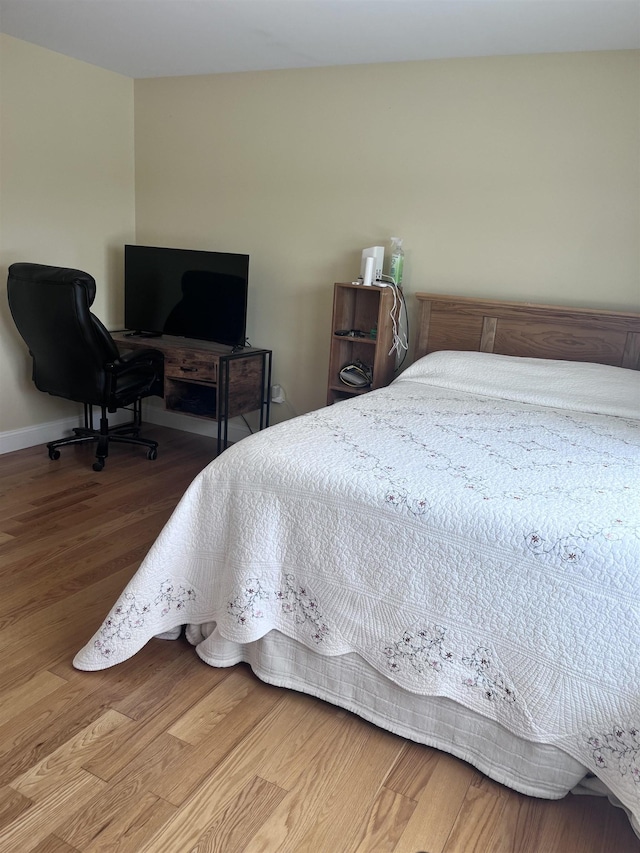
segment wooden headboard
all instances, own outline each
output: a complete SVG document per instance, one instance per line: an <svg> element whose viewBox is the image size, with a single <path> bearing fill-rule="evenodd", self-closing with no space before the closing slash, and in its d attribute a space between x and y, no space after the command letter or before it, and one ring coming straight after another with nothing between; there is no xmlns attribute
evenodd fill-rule
<svg viewBox="0 0 640 853"><path fill-rule="evenodd" d="M586 309L417 293L420 308L415 359L436 350L460 350L490 352L508 355L601 363L640 370L640 313Z"/></svg>

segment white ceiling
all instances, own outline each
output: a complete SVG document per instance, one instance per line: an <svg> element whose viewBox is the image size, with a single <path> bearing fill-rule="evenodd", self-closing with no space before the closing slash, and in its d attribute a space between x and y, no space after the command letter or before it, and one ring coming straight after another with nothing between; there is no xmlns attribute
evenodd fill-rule
<svg viewBox="0 0 640 853"><path fill-rule="evenodd" d="M417 60L439 58L640 48L640 0L0 0L0 31L69 56L134 78Z"/></svg>

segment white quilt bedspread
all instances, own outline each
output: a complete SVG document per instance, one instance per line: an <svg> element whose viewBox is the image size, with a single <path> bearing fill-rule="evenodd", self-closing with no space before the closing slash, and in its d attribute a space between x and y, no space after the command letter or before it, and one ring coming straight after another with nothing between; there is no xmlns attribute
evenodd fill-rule
<svg viewBox="0 0 640 853"><path fill-rule="evenodd" d="M270 428L231 447L196 478L140 568L94 637L74 659L78 669L98 670L129 658L151 638L183 624L214 623L228 640L247 643L276 629L326 656L354 651L387 677L412 692L448 697L498 722L523 738L557 745L594 771L640 821L640 419L588 412L572 397L570 407L500 398L500 388L483 388L484 397L464 389L499 375L486 360L452 379L439 377L440 363L434 358L435 371L414 366L389 387ZM632 372L606 368L597 376L616 385L615 376ZM619 398L632 411L634 383ZM566 384L582 395L583 382L573 374ZM519 369L520 385L529 374L525 363ZM207 660L206 639L197 652Z"/></svg>

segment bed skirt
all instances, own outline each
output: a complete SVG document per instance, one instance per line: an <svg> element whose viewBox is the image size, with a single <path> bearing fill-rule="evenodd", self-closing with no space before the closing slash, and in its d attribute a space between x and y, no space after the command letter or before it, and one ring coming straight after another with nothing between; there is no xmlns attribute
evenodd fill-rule
<svg viewBox="0 0 640 853"><path fill-rule="evenodd" d="M474 766L490 778L524 794L547 799L560 799L581 783L588 772L583 765L555 746L530 742L518 737L496 722L483 717L448 698L423 696L406 691L386 678L355 654L328 657L319 655L277 631L272 631L260 640L245 644L231 642L221 637L213 624L187 627L187 637L203 661L214 667L227 667L245 661L259 678L267 683L311 695L352 712L375 725L413 741L450 753Z"/></svg>

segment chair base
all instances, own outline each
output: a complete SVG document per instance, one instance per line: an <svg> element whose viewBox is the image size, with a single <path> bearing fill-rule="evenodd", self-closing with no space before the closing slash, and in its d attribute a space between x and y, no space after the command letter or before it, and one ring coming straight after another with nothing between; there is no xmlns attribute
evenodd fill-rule
<svg viewBox="0 0 640 853"><path fill-rule="evenodd" d="M109 427L106 407L101 407L100 429L95 429L93 423L93 407L88 404L84 405L84 426L74 428L74 435L63 438L50 442L46 445L50 459L57 460L60 456L60 447L91 442L97 442L96 459L92 466L94 471L101 471L104 467L108 453L110 443L123 443L147 447L147 458L154 461L157 457L158 442L138 437L141 424L141 401L137 400L132 406L133 418L131 422Z"/></svg>

